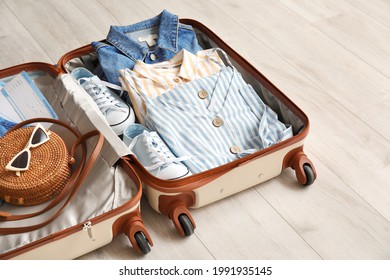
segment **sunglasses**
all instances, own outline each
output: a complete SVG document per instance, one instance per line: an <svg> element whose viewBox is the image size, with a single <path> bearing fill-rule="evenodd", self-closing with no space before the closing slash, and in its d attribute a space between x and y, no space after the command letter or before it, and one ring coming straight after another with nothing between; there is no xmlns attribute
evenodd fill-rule
<svg viewBox="0 0 390 280"><path fill-rule="evenodd" d="M47 132L45 128L41 124L37 124L34 129L25 147L18 153L12 158L6 166L5 169L9 171L15 171L17 176L20 176L20 171L24 171L29 169L30 160L31 156L30 148L34 148L39 146L48 141L49 139L50 132Z"/></svg>

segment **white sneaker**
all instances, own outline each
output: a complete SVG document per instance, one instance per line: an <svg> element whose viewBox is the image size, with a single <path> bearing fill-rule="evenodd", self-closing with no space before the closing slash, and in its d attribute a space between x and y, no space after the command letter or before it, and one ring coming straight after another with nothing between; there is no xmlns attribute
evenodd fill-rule
<svg viewBox="0 0 390 280"><path fill-rule="evenodd" d="M119 86L102 81L96 76L91 73L88 69L81 67L74 69L71 73L72 77L78 82L93 99L111 127L117 135L122 135L124 129L135 122L135 115L130 105L125 102L116 94L107 88L109 87L121 90Z"/></svg>
<svg viewBox="0 0 390 280"><path fill-rule="evenodd" d="M191 173L185 165L181 161L187 160L190 158L186 156L178 158L172 153L157 133L148 131L146 128L139 124L133 124L124 130L123 141L137 157L137 158L145 168L147 170L153 175L158 178L166 180L170 180L177 179L191 175Z"/></svg>

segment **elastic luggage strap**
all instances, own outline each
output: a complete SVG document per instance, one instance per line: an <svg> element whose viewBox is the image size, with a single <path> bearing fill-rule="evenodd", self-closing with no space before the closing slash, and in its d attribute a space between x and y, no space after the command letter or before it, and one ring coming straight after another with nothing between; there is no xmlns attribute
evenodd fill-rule
<svg viewBox="0 0 390 280"><path fill-rule="evenodd" d="M58 124L66 128L76 136L77 140L73 145L71 151L71 157L73 157L77 148L81 145L82 149L82 156L80 164L74 172L65 186L58 196L53 199L50 204L45 207L41 210L33 213L17 215L13 215L7 212L0 212L0 222L21 220L31 218L39 215L51 209L64 199L67 194L70 193L67 199L60 209L44 222L32 226L20 227L0 228L0 234L6 235L9 234L15 234L32 231L40 228L50 223L59 216L70 202L74 195L76 194L89 172L92 168L101 151L104 141L103 135L97 130L92 131L81 136L74 128L58 120L46 118L35 118L20 123L11 129L10 131L17 129L25 125L38 122L46 122ZM86 147L86 140L95 136L99 136L97 142L87 162L86 161L87 154Z"/></svg>

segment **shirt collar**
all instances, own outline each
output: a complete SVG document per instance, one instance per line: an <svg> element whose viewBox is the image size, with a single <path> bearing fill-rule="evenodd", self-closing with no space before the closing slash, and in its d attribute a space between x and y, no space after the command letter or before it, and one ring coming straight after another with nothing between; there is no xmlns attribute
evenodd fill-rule
<svg viewBox="0 0 390 280"><path fill-rule="evenodd" d="M182 78L188 81L194 80L197 76L197 69L198 57L190 52L184 49L183 49L169 60L160 63L152 64L147 64L142 61L137 61L133 69L133 71L142 76L149 79L162 86L169 88L169 87L163 73L162 73L156 68L165 66L170 67L176 67L174 66L180 67L179 71L177 76Z"/></svg>
<svg viewBox="0 0 390 280"><path fill-rule="evenodd" d="M179 60L181 60L181 66L179 71L178 76L188 81L192 81L193 80L197 77L198 59L197 55L194 54L184 49L179 53Z"/></svg>
<svg viewBox="0 0 390 280"><path fill-rule="evenodd" d="M201 50L194 54L184 49L183 49L171 59L177 58L173 63L179 64L180 62L181 66L179 71L178 76L188 81L196 80L202 74L197 72L200 66L202 61L205 61L209 65L214 68L216 72L220 71L221 69L225 67L223 62L219 56L216 49L211 49Z"/></svg>
<svg viewBox="0 0 390 280"><path fill-rule="evenodd" d="M126 36L126 34L142 29L148 29L158 27L159 32L156 44L156 48L166 49L176 53L178 49L177 45L179 21L178 16L170 13L166 10L163 10L163 12L155 17L132 25L124 26L111 26L106 40L113 45L127 56L135 61L139 60L143 60L149 51L148 47L142 45L138 42Z"/></svg>

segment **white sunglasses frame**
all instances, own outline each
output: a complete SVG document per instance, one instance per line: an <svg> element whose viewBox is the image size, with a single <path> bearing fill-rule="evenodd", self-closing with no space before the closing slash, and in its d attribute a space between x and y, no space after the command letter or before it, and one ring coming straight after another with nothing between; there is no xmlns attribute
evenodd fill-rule
<svg viewBox="0 0 390 280"><path fill-rule="evenodd" d="M31 153L30 148L34 148L39 146L47 142L50 138L50 132L48 132L39 122L35 127L29 139L24 148L13 157L8 163L5 168L6 170L11 171L15 171L17 176L20 176L20 171L25 171L29 169L29 166L31 158ZM24 152L28 152L28 157L26 167L22 168L20 168L12 166L12 163ZM43 141L36 144L32 144L32 140L34 135L38 129L41 129L46 135L46 139Z"/></svg>

